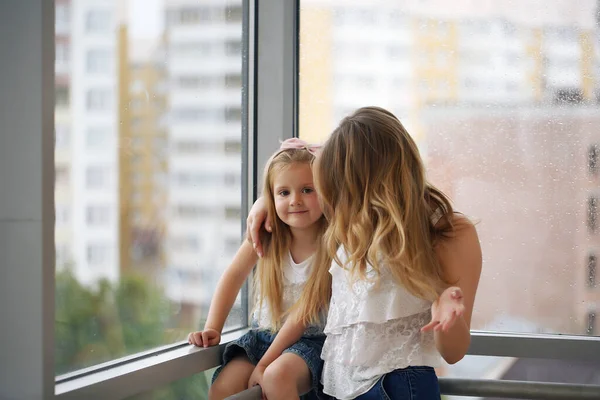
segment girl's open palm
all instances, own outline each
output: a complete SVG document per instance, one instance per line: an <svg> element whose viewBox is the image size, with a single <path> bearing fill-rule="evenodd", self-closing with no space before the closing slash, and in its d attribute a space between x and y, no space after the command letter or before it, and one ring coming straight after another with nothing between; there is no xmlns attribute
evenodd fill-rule
<svg viewBox="0 0 600 400"><path fill-rule="evenodd" d="M445 290L433 304L431 309L432 315L431 321L420 330L422 331L440 331L447 332L463 314L465 309L462 290L458 287L450 287Z"/></svg>

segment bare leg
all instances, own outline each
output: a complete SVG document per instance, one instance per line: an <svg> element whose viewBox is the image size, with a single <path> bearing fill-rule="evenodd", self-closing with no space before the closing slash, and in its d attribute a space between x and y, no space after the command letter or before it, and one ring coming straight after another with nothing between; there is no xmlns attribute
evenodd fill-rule
<svg viewBox="0 0 600 400"><path fill-rule="evenodd" d="M220 373L209 389L209 400L221 400L227 397L247 389L248 381L254 369L254 366L245 355L236 357L227 364Z"/></svg>
<svg viewBox="0 0 600 400"><path fill-rule="evenodd" d="M263 383L262 387L264 395L268 400L295 399L299 399L299 395L306 393L311 389L311 376L310 371L305 361L299 355L292 353L285 353L280 356L272 363L266 369L263 376Z"/></svg>

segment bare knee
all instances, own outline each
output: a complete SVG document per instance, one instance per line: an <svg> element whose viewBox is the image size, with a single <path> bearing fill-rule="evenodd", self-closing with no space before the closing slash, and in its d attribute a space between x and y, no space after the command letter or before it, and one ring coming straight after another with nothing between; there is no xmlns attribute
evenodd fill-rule
<svg viewBox="0 0 600 400"><path fill-rule="evenodd" d="M297 385L297 378L285 365L273 363L265 370L262 381L262 389L265 395L269 399L285 399L298 398L299 396Z"/></svg>

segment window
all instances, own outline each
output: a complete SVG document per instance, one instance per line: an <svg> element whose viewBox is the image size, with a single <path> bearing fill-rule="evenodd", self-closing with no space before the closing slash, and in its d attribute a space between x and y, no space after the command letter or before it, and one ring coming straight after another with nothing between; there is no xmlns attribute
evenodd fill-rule
<svg viewBox="0 0 600 400"><path fill-rule="evenodd" d="M175 213L178 217L185 218L204 218L212 214L210 208L195 205L191 204L180 204L175 208Z"/></svg>
<svg viewBox="0 0 600 400"><path fill-rule="evenodd" d="M63 149L69 146L70 140L70 130L68 126L63 124L57 124L55 127L55 145L56 149Z"/></svg>
<svg viewBox="0 0 600 400"><path fill-rule="evenodd" d="M598 206L598 198L595 196L591 196L588 198L587 211L587 225L590 232L593 233L597 230Z"/></svg>
<svg viewBox="0 0 600 400"><path fill-rule="evenodd" d="M472 320L472 329L515 333L590 334L599 335L594 313L589 317L588 310L596 311L596 268L598 253L589 249L597 244L600 228L598 182L600 167L597 128L598 113L585 114L594 107L595 84L589 80L598 75L597 29L556 6L529 0L520 3L522 15L536 15L543 23L536 29L516 14L510 15L495 1L483 14L475 7L462 7L458 16L450 5L440 10L441 2L418 1L413 8L398 0L375 7L367 0L326 4L300 0L300 4L298 129L300 138L310 142L323 142L347 114L364 105L380 105L397 115L423 155L428 179L452 199L454 209L475 219L485 260ZM455 378L483 378L486 372L503 368L498 358L476 357L440 370L440 375ZM598 2L575 10L597 16ZM560 27L565 28L550 38L545 32ZM528 380L525 371L508 379ZM368 6L375 15L356 12ZM553 299L548 292L567 297ZM317 22L325 14L331 21ZM493 294L480 288L493 288ZM582 69L582 59L589 65Z"/></svg>
<svg viewBox="0 0 600 400"><path fill-rule="evenodd" d="M544 332L581 335L587 332L585 307L592 307L595 300L588 292L596 273L597 253L590 257L589 243L596 244L600 229L596 178L600 170L599 149L595 139L598 113L586 114L594 101L594 85L583 84L596 74L600 59L596 46L581 47L587 22L571 17L554 5L543 7L531 0L519 3L548 24L537 29L515 15L508 15L496 2L482 14L474 7L463 7L458 18L439 10L440 2L422 1L414 9L399 1L386 2L385 6L372 7L368 0L331 5L300 1L300 50L298 136L310 142L324 142L343 117L364 105L377 105L392 111L401 121L422 153L429 180L452 198L454 208L476 220L486 262L479 287L494 288L494 294L478 291L473 318L473 329L523 333ZM597 4L577 7L577 11L596 15ZM570 300L548 298L548 292L565 294ZM316 15L331 15L331 22L316 22ZM594 30L587 39L592 44L597 36ZM584 59L591 63L587 70L580 67ZM509 299L500 305L498 296ZM354 32L371 32L356 37ZM399 23L388 22L398 17ZM361 13L368 6L370 13Z"/></svg>
<svg viewBox="0 0 600 400"><path fill-rule="evenodd" d="M70 99L69 88L64 86L57 86L55 89L55 104L57 108L64 108L68 107L70 103Z"/></svg>
<svg viewBox="0 0 600 400"><path fill-rule="evenodd" d="M103 264L107 262L108 260L110 250L109 246L101 244L91 244L87 246L87 261L90 265L95 266Z"/></svg>
<svg viewBox="0 0 600 400"><path fill-rule="evenodd" d="M111 91L107 89L92 89L87 92L86 103L87 109L91 111L105 111L109 110L111 101Z"/></svg>
<svg viewBox="0 0 600 400"><path fill-rule="evenodd" d="M108 143L109 137L109 129L104 127L99 127L95 126L97 127L92 127L88 128L86 136L86 145L88 149L97 149L99 150L106 147Z"/></svg>
<svg viewBox="0 0 600 400"><path fill-rule="evenodd" d="M229 41L225 43L225 51L227 55L231 55L236 56L236 55L241 53L241 42L237 41Z"/></svg>
<svg viewBox="0 0 600 400"><path fill-rule="evenodd" d="M218 122L223 121L226 109L226 108L221 109L217 109L211 108L211 109L188 107L183 107L179 108L173 109L172 113L173 117L176 122Z"/></svg>
<svg viewBox="0 0 600 400"><path fill-rule="evenodd" d="M57 165L55 169L55 184L58 186L63 186L69 184L70 176L70 171L68 166L61 165Z"/></svg>
<svg viewBox="0 0 600 400"><path fill-rule="evenodd" d="M56 246L58 258L64 259L60 245L70 249L68 267L56 269L56 324L55 372L59 375L178 342L203 324L221 265L228 262L223 255L224 235L219 228L226 223L227 234L241 238L242 218L226 217L225 207L241 208L241 179L234 180L226 189L223 170L239 177L248 174L240 152L228 152L225 147L225 137L233 143L242 142L242 37L241 2L230 5L218 2L121 2L56 0L57 6L68 3L77 5L67 23L73 37L57 31L57 60L75 60L69 75L62 69L56 78L56 149L71 149L56 153ZM196 271L198 277L211 276L211 284L177 286L163 274L170 265L181 265L181 270ZM227 327L243 325L247 314L237 302L239 312L233 314ZM178 392L178 398L205 398L206 394L193 390ZM110 324L99 323L99 314L112 316ZM121 52L121 42L130 44L127 54ZM72 45L69 56L68 42L75 43L81 44L77 50ZM189 30L208 32L199 36Z"/></svg>
<svg viewBox="0 0 600 400"><path fill-rule="evenodd" d="M597 177L599 166L600 147L596 144L594 144L589 146L588 151L588 169L590 174Z"/></svg>
<svg viewBox="0 0 600 400"><path fill-rule="evenodd" d="M88 206L86 213L86 223L90 226L103 226L108 224L110 211L108 206Z"/></svg>
<svg viewBox="0 0 600 400"><path fill-rule="evenodd" d="M225 210L225 218L229 220L239 220L241 217L241 212L240 208L236 207L226 207Z"/></svg>
<svg viewBox="0 0 600 400"><path fill-rule="evenodd" d="M242 146L241 142L233 140L226 140L225 143L225 153L228 154L240 154L242 150Z"/></svg>
<svg viewBox="0 0 600 400"><path fill-rule="evenodd" d="M97 49L93 50L89 50L86 55L86 68L88 73L99 73L106 74L110 72L111 66L111 59L110 52L106 50Z"/></svg>
<svg viewBox="0 0 600 400"><path fill-rule="evenodd" d="M194 235L182 235L180 236L176 236L171 239L170 243L172 250L177 251L193 251L198 250L200 246L199 239Z"/></svg>
<svg viewBox="0 0 600 400"><path fill-rule="evenodd" d="M225 185L230 187L233 186L239 186L240 182L240 176L234 173L227 173L224 175L224 179Z"/></svg>
<svg viewBox="0 0 600 400"><path fill-rule="evenodd" d="M58 0L31 2L0 2L0 14L10 39L0 58L1 81L14 83L0 89L4 130L0 134L3 192L1 215L11 220L2 227L2 249L16 245L0 266L3 284L16 283L3 292L3 326L11 327L3 337L2 392L17 398L54 398L54 387L47 374L90 374L89 366L122 365L117 359L145 352L179 343L189 331L202 326L214 289L214 283L175 289L162 274L168 265L194 266L200 277L218 278L221 270L225 203L233 207L247 197L218 186L182 188L165 185L162 205L153 203L153 188L144 191L144 196L136 206L129 205L129 190L112 179L129 175L130 164L120 146L120 137L129 135L128 88L131 82L130 64L142 60L151 103L158 87L169 100L169 114L173 105L200 110L200 118L185 121L185 126L165 117L158 126L159 113L150 106L143 108L150 114L142 117L148 146L159 130L174 138L220 141L221 148L207 160L168 154L173 169L202 176L199 181L221 182L224 170L251 176L241 156L224 156L223 138L243 138L242 120L226 121L225 108L242 107L242 87L237 96L223 84L226 71L242 71L242 52L223 57L226 41L242 42L241 2ZM160 82L172 82L175 71L215 75L219 81L210 92L184 96ZM169 46L184 39L197 40L199 31L214 58L192 65L170 57ZM155 228L158 255L151 260L135 257L140 242L131 243L133 229L127 216L140 211L144 223L154 225L138 235L144 237ZM181 200L213 207L215 211L192 224L180 220L178 225L165 220L166 211ZM168 248L169 238L191 235L198 238L181 259ZM59 208L55 235L51 235L55 204L71 208L68 227L60 225L63 218ZM108 170L108 183L99 190L92 188L102 175L86 169L98 165ZM206 393L193 392L178 385L177 398L206 398ZM233 325L246 326L247 311L238 303ZM4 379L8 359L18 359L23 356L9 379ZM140 165L149 182L153 178L153 159ZM19 374L31 364L34 371L44 364L43 372L28 378ZM169 11L176 11L180 24L162 24ZM52 238L59 262L69 260L68 265L59 265L54 276ZM57 69L53 57L74 62ZM69 134L63 136L52 124L67 125ZM40 309L39 301L28 301L42 294L49 300ZM226 224L231 236L240 236L232 221ZM37 276L37 263L44 267L43 275ZM107 52L108 58L92 52L99 49ZM99 397L115 398L100 389ZM126 43L132 44L127 52L121 51ZM5 358L4 350L13 348ZM27 76L33 67L35 76Z"/></svg>
<svg viewBox="0 0 600 400"><path fill-rule="evenodd" d="M88 189L99 189L104 187L107 183L107 172L106 168L99 166L94 166L92 167L88 167L86 171L86 184Z"/></svg>
<svg viewBox="0 0 600 400"><path fill-rule="evenodd" d="M64 225L68 223L69 223L70 219L70 207L69 207L65 205L57 205L55 208L55 221L57 225Z"/></svg>
<svg viewBox="0 0 600 400"><path fill-rule="evenodd" d="M596 286L596 280L597 262L597 258L595 254L590 254L589 256L588 254L587 273L587 286L590 288L595 288Z"/></svg>
<svg viewBox="0 0 600 400"><path fill-rule="evenodd" d="M225 111L225 117L228 122L233 122L242 120L241 119L241 109L239 108L227 108Z"/></svg>
<svg viewBox="0 0 600 400"><path fill-rule="evenodd" d="M226 10L226 18L229 23L241 23L242 21L243 12L242 7L238 6L229 6Z"/></svg>
<svg viewBox="0 0 600 400"><path fill-rule="evenodd" d="M101 34L109 34L111 27L111 15L110 11L106 10L92 10L87 13L86 18L86 32L90 33Z"/></svg>
<svg viewBox="0 0 600 400"><path fill-rule="evenodd" d="M70 23L70 9L69 4L64 3L60 4L57 3L55 7L55 20L56 18L55 27L57 33L65 33L68 31Z"/></svg>
<svg viewBox="0 0 600 400"><path fill-rule="evenodd" d="M232 88L237 89L241 88L242 83L241 76L236 74L226 74L225 77L225 86L229 88Z"/></svg>
<svg viewBox="0 0 600 400"><path fill-rule="evenodd" d="M67 42L57 42L55 48L55 60L57 64L65 64L69 62L70 58L70 52L69 43Z"/></svg>

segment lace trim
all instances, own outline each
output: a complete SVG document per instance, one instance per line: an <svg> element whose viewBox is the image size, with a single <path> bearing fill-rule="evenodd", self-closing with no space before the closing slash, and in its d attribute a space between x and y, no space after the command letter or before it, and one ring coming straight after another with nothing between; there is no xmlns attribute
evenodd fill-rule
<svg viewBox="0 0 600 400"><path fill-rule="evenodd" d="M351 284L350 273L335 264L331 267L332 281L332 295L327 325L325 333L339 333L340 329L359 323L367 322L380 324L387 321L410 316L430 309L431 303L425 300L415 297L403 287L397 284L392 278L390 273L386 270L382 271L380 279L359 280ZM368 273L367 278L372 278L375 272Z"/></svg>
<svg viewBox="0 0 600 400"><path fill-rule="evenodd" d="M430 321L431 315L428 311L381 324L361 323L346 328L339 334L327 334L321 357L325 360L322 378L325 392L337 398L353 398L368 391L381 376L396 369L412 366L425 366L438 367L442 365L441 357L436 349L433 332L421 333L420 328Z"/></svg>

